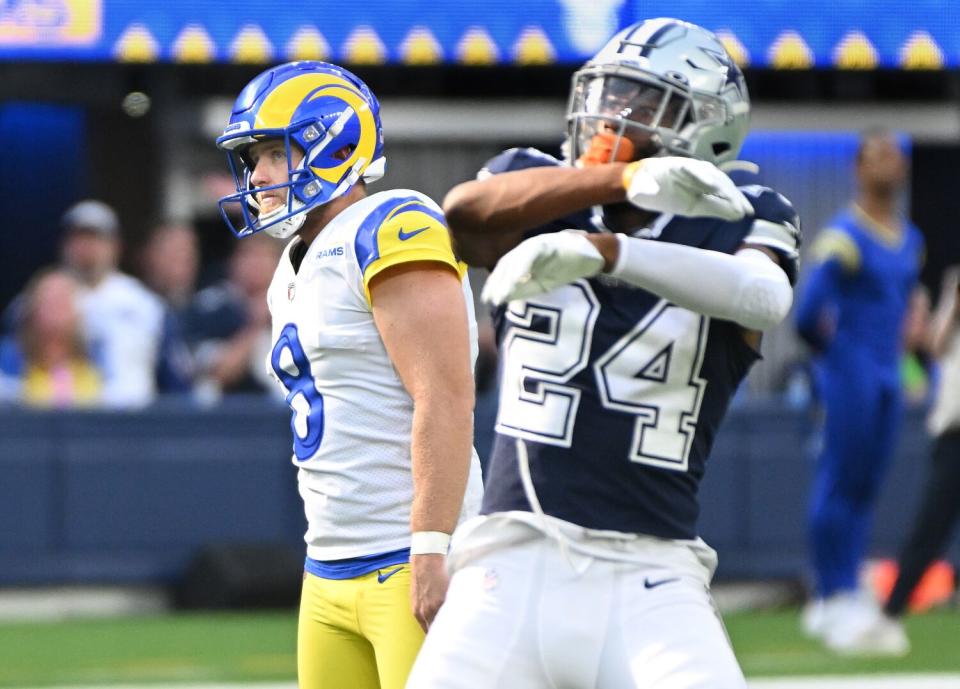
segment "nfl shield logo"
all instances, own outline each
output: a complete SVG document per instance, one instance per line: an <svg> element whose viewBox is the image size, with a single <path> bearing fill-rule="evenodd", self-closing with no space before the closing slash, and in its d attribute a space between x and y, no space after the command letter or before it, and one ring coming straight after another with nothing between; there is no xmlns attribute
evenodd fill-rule
<svg viewBox="0 0 960 689"><path fill-rule="evenodd" d="M287 293L288 301L293 301L296 291L296 284L292 282L288 284Z"/></svg>

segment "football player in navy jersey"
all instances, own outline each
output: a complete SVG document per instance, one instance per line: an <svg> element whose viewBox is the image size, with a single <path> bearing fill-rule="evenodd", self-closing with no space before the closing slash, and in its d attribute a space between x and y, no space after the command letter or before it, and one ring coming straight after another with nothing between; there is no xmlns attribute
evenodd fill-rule
<svg viewBox="0 0 960 689"><path fill-rule="evenodd" d="M448 563L454 573L450 589L407 683L414 689L653 687L729 689L746 685L708 591L716 554L697 536L698 487L717 428L737 387L757 357L761 331L779 324L790 308L798 255L798 217L786 198L757 184L738 187L721 168L748 167L734 162L748 128L749 100L741 73L714 34L679 20L656 18L622 30L572 78L565 162L530 149L512 149L489 161L477 180L454 187L444 204L459 255L469 263L493 269L483 294L493 304L502 359L498 421L481 516L457 530Z"/></svg>

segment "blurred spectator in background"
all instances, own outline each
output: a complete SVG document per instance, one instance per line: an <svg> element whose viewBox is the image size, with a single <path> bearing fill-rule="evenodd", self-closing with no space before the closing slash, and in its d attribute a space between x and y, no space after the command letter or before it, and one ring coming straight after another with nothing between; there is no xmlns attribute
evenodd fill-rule
<svg viewBox="0 0 960 689"><path fill-rule="evenodd" d="M875 501L895 449L902 414L900 361L904 350L904 319L916 285L924 251L921 233L899 212L900 196L907 179L908 164L895 136L884 130L871 130L862 137L856 156L857 199L821 232L812 249L814 265L796 305L796 323L800 336L815 350L818 390L826 411L822 452L818 459L812 491L810 518L816 598L804 613L804 630L837 652L899 655L907 651L907 639L899 627L889 624L871 594L858 590L858 572L868 545Z"/></svg>
<svg viewBox="0 0 960 689"><path fill-rule="evenodd" d="M261 393L274 388L266 369L266 356L272 348L270 315L267 306L266 295L283 247L281 243L264 234L258 234L237 243L230 261L226 280L198 292L183 316L184 333L193 353L198 375L199 394L215 400L222 393Z"/></svg>
<svg viewBox="0 0 960 689"><path fill-rule="evenodd" d="M78 305L79 285L72 275L64 270L50 269L36 274L23 294L17 331L0 339L0 399L41 407L91 406L99 402L102 389L101 376L87 354Z"/></svg>
<svg viewBox="0 0 960 689"><path fill-rule="evenodd" d="M142 275L148 287L163 299L175 315L181 317L190 304L194 295L200 263L200 250L195 230L190 225L178 223L160 224L154 229L141 255Z"/></svg>
<svg viewBox="0 0 960 689"><path fill-rule="evenodd" d="M928 419L928 429L934 437L932 460L921 504L910 535L899 557L899 574L891 594L884 607L885 613L893 620L900 618L906 610L911 594L932 561L943 553L960 516L960 266L954 266L945 272L939 301L929 332L929 350L940 366L940 376L936 397Z"/></svg>
<svg viewBox="0 0 960 689"><path fill-rule="evenodd" d="M901 359L901 384L907 406L918 406L928 401L930 390L930 377L928 373L929 360L928 345L930 322L930 297L926 289L918 288L912 292L903 329L904 353Z"/></svg>
<svg viewBox="0 0 960 689"><path fill-rule="evenodd" d="M86 200L71 207L63 217L63 263L77 278L82 286L80 309L91 353L100 366L104 376L103 402L108 406L132 408L149 404L158 392L188 392L191 385L191 370L188 352L178 334L175 321L161 300L134 278L117 269L120 253L119 222L113 209L102 201Z"/></svg>

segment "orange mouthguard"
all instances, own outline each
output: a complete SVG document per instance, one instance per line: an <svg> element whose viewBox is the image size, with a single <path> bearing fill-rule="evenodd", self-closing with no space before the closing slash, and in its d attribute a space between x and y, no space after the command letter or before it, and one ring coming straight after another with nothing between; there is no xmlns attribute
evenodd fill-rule
<svg viewBox="0 0 960 689"><path fill-rule="evenodd" d="M614 159L613 152L618 140L618 135L610 132L602 132L592 137L589 148L577 161L583 166L588 166L616 162L629 162L633 160L635 148L632 142L624 137L619 137L619 145Z"/></svg>

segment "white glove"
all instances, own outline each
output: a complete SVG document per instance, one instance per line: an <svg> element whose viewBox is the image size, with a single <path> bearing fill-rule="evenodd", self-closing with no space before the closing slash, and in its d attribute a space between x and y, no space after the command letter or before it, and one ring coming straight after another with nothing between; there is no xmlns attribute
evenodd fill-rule
<svg viewBox="0 0 960 689"><path fill-rule="evenodd" d="M541 294L581 278L594 276L603 269L605 261L601 254L582 232L569 230L561 232L539 235L524 241L500 258L495 268L488 277L482 293L482 300L494 304L502 304L515 299L522 299Z"/></svg>
<svg viewBox="0 0 960 689"><path fill-rule="evenodd" d="M642 209L691 217L715 217L730 221L735 221L753 213L753 207L728 176L711 163L701 160L683 157L659 157L645 159L632 164L624 171L624 184L629 202Z"/></svg>

